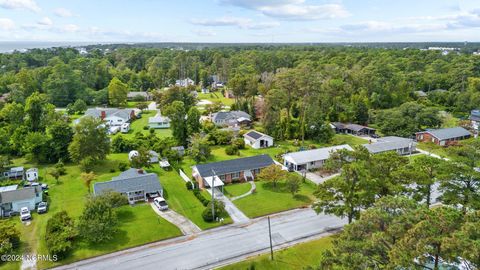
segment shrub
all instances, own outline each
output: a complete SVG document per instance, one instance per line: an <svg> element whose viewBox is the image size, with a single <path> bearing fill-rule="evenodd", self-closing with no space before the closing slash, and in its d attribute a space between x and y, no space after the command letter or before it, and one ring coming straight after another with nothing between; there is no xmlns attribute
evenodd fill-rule
<svg viewBox="0 0 480 270"><path fill-rule="evenodd" d="M143 129L144 130L148 130L150 128L148 126L144 126Z"/></svg>
<svg viewBox="0 0 480 270"><path fill-rule="evenodd" d="M239 153L239 149L234 145L230 145L225 148L225 153L228 155L238 155Z"/></svg>
<svg viewBox="0 0 480 270"><path fill-rule="evenodd" d="M119 170L123 172L124 171L128 169L128 164L125 162L120 162L118 165Z"/></svg>
<svg viewBox="0 0 480 270"><path fill-rule="evenodd" d="M116 171L115 168L111 168L110 171L110 173L114 173Z"/></svg>
<svg viewBox="0 0 480 270"><path fill-rule="evenodd" d="M95 161L90 157L89 157L82 159L80 162L80 169L84 172L88 172L92 171L95 164Z"/></svg>
<svg viewBox="0 0 480 270"><path fill-rule="evenodd" d="M77 234L77 232L75 228L73 219L69 216L66 211L60 211L62 212L55 213L47 222L45 240L46 238L46 244L50 254L59 256L60 258L64 258L73 247L73 241Z"/></svg>
<svg viewBox="0 0 480 270"><path fill-rule="evenodd" d="M211 206L212 208L211 202L207 205L205 210L204 210L202 214L202 218L207 222L213 222L215 219L216 218L220 218L225 216L226 214L226 212L224 204L222 202L215 200L213 202L214 204L215 218L213 217L212 215Z"/></svg>
<svg viewBox="0 0 480 270"><path fill-rule="evenodd" d="M199 189L194 189L193 192L194 194L201 203L205 206L207 206L210 202L209 200L204 197L201 193Z"/></svg>
<svg viewBox="0 0 480 270"><path fill-rule="evenodd" d="M237 138L232 141L232 145L237 147L239 149L245 149L245 142L243 138Z"/></svg>
<svg viewBox="0 0 480 270"><path fill-rule="evenodd" d="M195 187L194 183L189 181L189 182L184 183L186 184L186 186L187 190L191 190L195 188Z"/></svg>
<svg viewBox="0 0 480 270"><path fill-rule="evenodd" d="M57 170L60 175L64 175L66 174L66 170L64 166L64 164L60 159L55 165L56 170Z"/></svg>

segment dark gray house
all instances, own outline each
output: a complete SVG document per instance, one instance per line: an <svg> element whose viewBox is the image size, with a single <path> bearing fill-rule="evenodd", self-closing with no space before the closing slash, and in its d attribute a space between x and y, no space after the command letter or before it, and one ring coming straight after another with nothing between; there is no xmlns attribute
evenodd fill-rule
<svg viewBox="0 0 480 270"><path fill-rule="evenodd" d="M231 111L227 112L219 112L212 114L212 115L211 119L214 124L218 126L236 126L240 125L247 126L251 124L251 117L248 113L241 111Z"/></svg>
<svg viewBox="0 0 480 270"><path fill-rule="evenodd" d="M376 130L372 128L365 126L356 124L346 123L336 122L332 122L331 124L333 129L335 129L336 133L340 133L358 135L371 135L375 134Z"/></svg>
<svg viewBox="0 0 480 270"><path fill-rule="evenodd" d="M214 184L216 188L218 186L223 186L224 183L241 182L249 180L254 180L254 178L260 171L260 170L273 164L275 164L272 158L266 154L223 161L204 164L198 164L192 167L192 175L197 181L200 187L202 188L211 186L213 181L214 171L216 176Z"/></svg>
<svg viewBox="0 0 480 270"><path fill-rule="evenodd" d="M132 168L123 172L117 177L113 177L111 181L94 183L94 194L99 195L107 191L114 191L126 195L130 204L133 204L140 201L146 201L150 198L154 198L159 196L163 196L163 190L158 177L155 173L148 173L140 169Z"/></svg>

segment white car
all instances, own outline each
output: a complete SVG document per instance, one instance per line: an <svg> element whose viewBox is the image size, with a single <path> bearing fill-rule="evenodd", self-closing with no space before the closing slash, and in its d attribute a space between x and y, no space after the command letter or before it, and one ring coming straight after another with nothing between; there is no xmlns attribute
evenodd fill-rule
<svg viewBox="0 0 480 270"><path fill-rule="evenodd" d="M160 197L156 197L158 198L154 198L154 203L157 207L158 209L162 211L167 210L168 210L168 205L164 198Z"/></svg>
<svg viewBox="0 0 480 270"><path fill-rule="evenodd" d="M31 218L30 210L26 207L22 207L20 211L20 217L21 221L30 220Z"/></svg>

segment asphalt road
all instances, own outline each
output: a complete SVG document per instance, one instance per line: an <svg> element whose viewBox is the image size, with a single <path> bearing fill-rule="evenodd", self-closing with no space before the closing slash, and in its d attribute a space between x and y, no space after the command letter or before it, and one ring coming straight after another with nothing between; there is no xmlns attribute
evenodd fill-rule
<svg viewBox="0 0 480 270"><path fill-rule="evenodd" d="M82 261L57 268L58 269L114 269L118 270L147 269L208 269L244 258L268 250L269 246L268 225L267 218L258 218L245 225L230 225L202 232L193 236L181 237L114 253ZM299 209L279 214L271 217L271 222L273 245L277 248L306 240L341 227L347 222L334 216L318 215L311 209Z"/></svg>

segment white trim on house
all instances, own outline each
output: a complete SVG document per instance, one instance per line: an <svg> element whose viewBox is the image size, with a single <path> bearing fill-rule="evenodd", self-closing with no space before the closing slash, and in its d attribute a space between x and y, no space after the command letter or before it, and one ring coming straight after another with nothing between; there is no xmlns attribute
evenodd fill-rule
<svg viewBox="0 0 480 270"><path fill-rule="evenodd" d="M342 149L353 151L353 148L346 144L337 146L327 147L303 151L288 153L284 155L284 166L291 170L296 171L309 170L323 167L326 160L330 158L331 153L335 152Z"/></svg>

